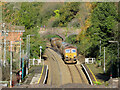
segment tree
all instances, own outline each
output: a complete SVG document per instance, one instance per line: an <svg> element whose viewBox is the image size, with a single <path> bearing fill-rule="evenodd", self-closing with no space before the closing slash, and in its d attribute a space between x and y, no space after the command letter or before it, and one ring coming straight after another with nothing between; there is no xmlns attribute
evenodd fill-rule
<svg viewBox="0 0 120 90"><path fill-rule="evenodd" d="M100 39L102 41L101 48L102 46L102 50L101 57L100 55L102 62L103 60L103 47L106 47L106 53L110 53L105 55L107 56L105 57L109 57L109 55L112 56L113 59L114 58L113 64L114 63L116 62L117 50L117 46L116 44L112 44L107 41L112 40L117 40L118 34L117 35L118 29L116 28L118 24L118 16L117 9L115 3L111 2L104 2L100 3L96 3L96 7L94 8L92 13L91 16L91 24L90 28L87 29L87 33L91 34L90 35L92 44L89 50L91 51L90 57L91 56L94 54L96 58L97 57L99 57L96 55L99 55L99 48L98 46L100 45L99 43ZM108 58L107 59L107 65L111 60L111 58ZM92 53L92 52L96 52L96 54ZM98 48L96 48L97 46ZM107 69L109 69L108 67Z"/></svg>
<svg viewBox="0 0 120 90"><path fill-rule="evenodd" d="M75 16L79 10L79 7L80 3L76 2L68 2L70 3L65 3L65 4L60 10L60 15L59 22L58 26L63 26L63 27L67 26L68 22L70 22L74 17L75 19Z"/></svg>
<svg viewBox="0 0 120 90"><path fill-rule="evenodd" d="M36 27L32 28L28 30L26 30L26 31L23 35L23 37L26 37L28 35L33 35L35 36L31 36L30 39L30 54L31 58L35 57L33 58L39 58L40 52L40 51L39 47L42 46L43 48L42 49L43 53L46 47L46 41L43 40L43 38L41 38L39 32L38 34L38 29L39 28ZM26 39L24 39L24 44L22 48L25 50L26 48Z"/></svg>

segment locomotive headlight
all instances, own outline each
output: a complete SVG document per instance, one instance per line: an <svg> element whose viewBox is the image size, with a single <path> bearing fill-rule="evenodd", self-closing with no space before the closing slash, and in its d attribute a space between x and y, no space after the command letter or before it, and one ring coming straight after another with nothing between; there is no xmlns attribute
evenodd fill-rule
<svg viewBox="0 0 120 90"><path fill-rule="evenodd" d="M68 58L67 54L66 57L67 58Z"/></svg>
<svg viewBox="0 0 120 90"><path fill-rule="evenodd" d="M76 56L77 55L74 55L74 59Z"/></svg>

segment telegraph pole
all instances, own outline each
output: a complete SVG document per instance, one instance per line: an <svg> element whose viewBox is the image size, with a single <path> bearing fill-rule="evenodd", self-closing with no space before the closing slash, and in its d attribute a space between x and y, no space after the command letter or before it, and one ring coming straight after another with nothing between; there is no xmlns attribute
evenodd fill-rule
<svg viewBox="0 0 120 90"><path fill-rule="evenodd" d="M117 64L118 68L118 79L119 77L119 42L117 42L118 46L118 61L117 59L118 66Z"/></svg>
<svg viewBox="0 0 120 90"><path fill-rule="evenodd" d="M27 39L26 48L26 53L29 60L29 39L30 35L27 35ZM28 73L28 61L26 59L26 76Z"/></svg>
<svg viewBox="0 0 120 90"><path fill-rule="evenodd" d="M101 39L100 41L100 67L101 65Z"/></svg>
<svg viewBox="0 0 120 90"><path fill-rule="evenodd" d="M118 47L118 51L116 52L118 52L117 59L118 57L117 62L117 68L118 72L117 70L118 76L119 79L119 41L108 41L111 43L117 43Z"/></svg>
<svg viewBox="0 0 120 90"><path fill-rule="evenodd" d="M12 86L12 40L11 42L11 47L10 54L11 58L10 63L10 89Z"/></svg>
<svg viewBox="0 0 120 90"><path fill-rule="evenodd" d="M6 32L5 27L5 23L2 24L2 25L4 29L3 33L4 31L4 60L3 65L6 66L5 64L6 62Z"/></svg>
<svg viewBox="0 0 120 90"><path fill-rule="evenodd" d="M27 35L27 39L26 42L27 40L26 45L26 55L28 55L28 36L30 35Z"/></svg>
<svg viewBox="0 0 120 90"><path fill-rule="evenodd" d="M105 46L104 48L104 74L105 72Z"/></svg>
<svg viewBox="0 0 120 90"><path fill-rule="evenodd" d="M2 46L1 42L2 40L0 38L0 81L2 81Z"/></svg>
<svg viewBox="0 0 120 90"><path fill-rule="evenodd" d="M20 64L19 62L20 66L19 65L20 69L21 71L21 37L20 40Z"/></svg>
<svg viewBox="0 0 120 90"><path fill-rule="evenodd" d="M30 34L29 37L29 53L28 64L28 68L30 68L30 59L29 61L30 57Z"/></svg>
<svg viewBox="0 0 120 90"><path fill-rule="evenodd" d="M29 59L29 52L28 54L29 50L29 46L28 43L29 35L27 35L27 39L26 48L26 54ZM27 61L26 59L26 76L28 74Z"/></svg>
<svg viewBox="0 0 120 90"><path fill-rule="evenodd" d="M0 38L0 61L1 61L1 66L0 66L0 81L2 81L2 39ZM0 5L0 17L2 17L2 5ZM3 33L1 32L2 31L2 24L0 25L0 32L1 34ZM2 18L0 18L0 23L2 23ZM1 37L1 36L0 36Z"/></svg>
<svg viewBox="0 0 120 90"><path fill-rule="evenodd" d="M6 66L6 32L3 33L5 34L4 41L4 66Z"/></svg>
<svg viewBox="0 0 120 90"><path fill-rule="evenodd" d="M27 46L26 44L27 48L26 46L28 58L30 58L30 36L35 36L33 35L27 35ZM30 61L28 61L29 64L28 65L29 68Z"/></svg>
<svg viewBox="0 0 120 90"><path fill-rule="evenodd" d="M29 59L30 57L30 34L29 36Z"/></svg>

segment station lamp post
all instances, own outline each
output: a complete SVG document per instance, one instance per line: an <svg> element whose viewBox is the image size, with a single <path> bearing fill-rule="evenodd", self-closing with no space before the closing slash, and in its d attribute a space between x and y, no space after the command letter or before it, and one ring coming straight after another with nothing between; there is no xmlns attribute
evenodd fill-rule
<svg viewBox="0 0 120 90"><path fill-rule="evenodd" d="M38 47L40 48L40 58L39 63L41 63L41 58L42 46Z"/></svg>
<svg viewBox="0 0 120 90"><path fill-rule="evenodd" d="M118 45L118 58L117 62L118 74L118 78L119 76L119 42L117 41L108 41L111 43L117 43Z"/></svg>

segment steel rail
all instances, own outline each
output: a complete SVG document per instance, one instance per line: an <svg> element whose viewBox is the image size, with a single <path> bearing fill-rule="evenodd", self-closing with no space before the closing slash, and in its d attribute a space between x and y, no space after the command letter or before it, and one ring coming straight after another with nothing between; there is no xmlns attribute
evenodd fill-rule
<svg viewBox="0 0 120 90"><path fill-rule="evenodd" d="M78 72L81 79L84 84L85 82L82 77L81 73L76 65L74 65Z"/></svg>
<svg viewBox="0 0 120 90"><path fill-rule="evenodd" d="M73 82L73 76L69 66L67 65L68 68L71 76L72 84Z"/></svg>
<svg viewBox="0 0 120 90"><path fill-rule="evenodd" d="M50 47L49 49L47 49L54 58L51 58L57 62L58 67L60 74L60 85L62 85L62 76L60 68L60 66L57 59L53 53L51 53L50 49L49 51ZM51 50L52 50L53 49L51 49Z"/></svg>

